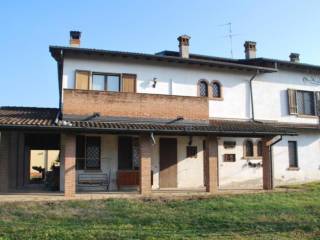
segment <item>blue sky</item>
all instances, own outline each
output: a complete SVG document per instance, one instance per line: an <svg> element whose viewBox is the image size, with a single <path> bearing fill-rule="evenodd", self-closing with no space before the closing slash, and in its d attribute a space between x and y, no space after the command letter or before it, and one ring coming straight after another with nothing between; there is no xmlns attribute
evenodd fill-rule
<svg viewBox="0 0 320 240"><path fill-rule="evenodd" d="M319 20L320 0L301 1L293 0L270 0L266 1L250 0L227 0L223 1L207 0L190 1L182 0L113 0L53 1L11 1L0 1L0 48L1 82L0 106L25 106L58 107L58 88L56 63L51 57L48 50L48 45L68 45L69 35L70 30L82 30L82 47L139 52L154 53L165 49L172 50L177 50L177 36L181 34L191 35L190 52L195 53L225 57L230 57L230 44L228 38L224 37L228 32L227 26L220 26L232 21L233 33L238 35L233 38L233 50L235 58L244 58L243 45L245 40L257 41L258 57L265 57L287 59L290 52L297 52L301 54L301 62L320 64L320 41Z"/></svg>

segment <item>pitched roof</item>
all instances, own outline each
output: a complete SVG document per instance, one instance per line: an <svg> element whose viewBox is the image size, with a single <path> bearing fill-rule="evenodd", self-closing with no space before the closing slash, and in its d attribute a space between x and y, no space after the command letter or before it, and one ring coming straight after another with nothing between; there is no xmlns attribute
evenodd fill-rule
<svg viewBox="0 0 320 240"><path fill-rule="evenodd" d="M86 132L105 132L128 133L151 132L162 134L178 134L185 135L189 134L196 135L205 135L210 134L234 136L245 136L278 135L292 135L301 130L305 130L320 131L320 125L279 123L271 123L252 121L219 120L201 121L194 121L167 119L151 119L139 118L117 117L83 116L65 116L63 120L56 121L59 112L59 108L45 108L23 107L0 107L0 129L6 129L10 128L17 129L43 129L68 130Z"/></svg>
<svg viewBox="0 0 320 240"><path fill-rule="evenodd" d="M111 57L128 58L152 61L157 62L167 62L172 64L176 64L195 65L208 67L221 68L226 68L236 70L251 71L256 71L258 70L265 73L270 72L276 72L278 69L273 68L251 65L253 64L244 64L240 62L234 61L223 61L222 58L195 58L183 58L179 56L158 54L151 54L130 52L118 51L113 51L100 49L84 48L74 47L54 46L50 46L49 49L53 57L58 61L60 61L62 57L75 56L92 56L102 58Z"/></svg>
<svg viewBox="0 0 320 240"><path fill-rule="evenodd" d="M305 63L297 62L293 62L286 60L258 57L260 58L242 59L237 59L221 57L212 56L197 54L190 54L190 58L193 59L198 59L207 60L218 61L234 63L241 64L256 66L272 68L281 67L281 66L289 68L314 70L316 71L320 71L320 65L309 64ZM175 51L166 50L156 53L156 55L163 56L172 56L179 57L179 52Z"/></svg>
<svg viewBox="0 0 320 240"><path fill-rule="evenodd" d="M0 126L51 126L53 125L59 109L55 108L47 108L25 107L0 107Z"/></svg>

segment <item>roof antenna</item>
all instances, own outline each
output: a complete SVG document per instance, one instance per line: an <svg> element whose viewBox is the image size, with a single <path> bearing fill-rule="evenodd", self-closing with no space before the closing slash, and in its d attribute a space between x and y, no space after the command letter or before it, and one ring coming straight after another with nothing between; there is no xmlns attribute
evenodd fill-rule
<svg viewBox="0 0 320 240"><path fill-rule="evenodd" d="M231 22L227 22L229 23L218 25L221 26L228 26L228 34L223 37L228 37L230 41L230 52L231 58L235 57L233 55L233 37L240 35L238 34L233 34L232 28L232 24Z"/></svg>

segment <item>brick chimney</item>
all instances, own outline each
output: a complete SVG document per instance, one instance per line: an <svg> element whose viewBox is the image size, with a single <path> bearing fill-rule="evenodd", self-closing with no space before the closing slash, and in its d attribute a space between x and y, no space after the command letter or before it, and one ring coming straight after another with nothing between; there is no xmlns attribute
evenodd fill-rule
<svg viewBox="0 0 320 240"><path fill-rule="evenodd" d="M79 31L70 31L70 47L79 47L80 45L81 32Z"/></svg>
<svg viewBox="0 0 320 240"><path fill-rule="evenodd" d="M248 59L256 58L256 42L250 41L246 41L244 45L245 49L245 58Z"/></svg>
<svg viewBox="0 0 320 240"><path fill-rule="evenodd" d="M300 61L300 54L296 53L292 53L290 55L289 54L290 62L299 63Z"/></svg>
<svg viewBox="0 0 320 240"><path fill-rule="evenodd" d="M180 57L185 58L189 58L189 41L191 37L187 35L182 35L177 38L179 42L179 49Z"/></svg>

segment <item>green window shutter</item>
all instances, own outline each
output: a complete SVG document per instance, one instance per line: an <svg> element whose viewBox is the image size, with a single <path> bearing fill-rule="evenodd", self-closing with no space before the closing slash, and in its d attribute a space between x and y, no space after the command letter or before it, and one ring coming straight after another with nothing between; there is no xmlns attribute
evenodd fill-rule
<svg viewBox="0 0 320 240"><path fill-rule="evenodd" d="M315 101L316 113L319 117L320 115L320 92L315 92Z"/></svg>
<svg viewBox="0 0 320 240"><path fill-rule="evenodd" d="M293 115L297 114L297 105L296 94L296 90L292 89L288 89L288 104L289 114Z"/></svg>

